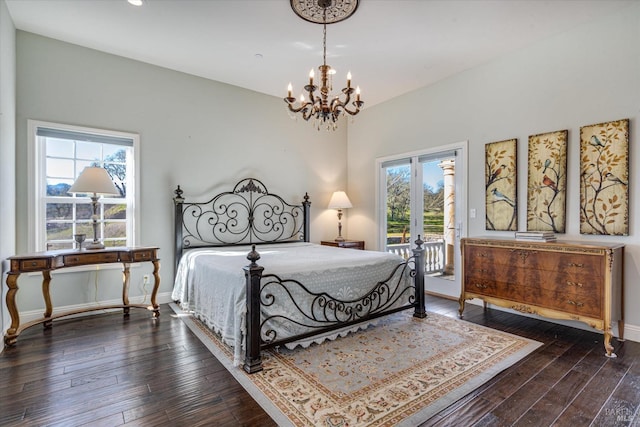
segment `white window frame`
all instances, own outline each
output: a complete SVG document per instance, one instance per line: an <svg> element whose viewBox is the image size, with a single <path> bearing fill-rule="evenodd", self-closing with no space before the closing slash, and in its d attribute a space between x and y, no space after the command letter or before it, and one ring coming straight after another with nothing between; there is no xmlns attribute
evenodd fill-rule
<svg viewBox="0 0 640 427"><path fill-rule="evenodd" d="M127 170L127 220L126 224L127 234L127 246L136 246L139 241L140 206L139 199L139 175L140 162L139 155L139 135L132 133L41 121L33 120L28 120L28 237L28 251L33 252L46 250L46 161L45 138L37 136L37 128L45 128L107 136L107 137L126 138L133 140L133 167ZM88 241L94 236L87 236ZM113 199L110 201L118 201L122 199ZM104 199L108 204L110 199Z"/></svg>
<svg viewBox="0 0 640 427"><path fill-rule="evenodd" d="M378 246L382 251L386 246L387 233L386 226L386 172L382 164L386 163L407 160L406 165L411 161L411 172L412 176L410 192L412 196L410 226L410 232L412 237L423 233L422 225L413 214L422 210L423 202L422 184L423 180L420 158L437 157L443 152L457 151L456 160L455 196L456 200L455 223L455 242L454 259L455 271L454 277L455 287L448 283L444 286L435 278L431 278L425 285L427 290L438 294L455 296L459 295L461 279L461 253L459 249L460 239L466 235L468 221L467 217L468 159L468 140L457 143L416 151L377 158L375 162L376 173L376 217Z"/></svg>

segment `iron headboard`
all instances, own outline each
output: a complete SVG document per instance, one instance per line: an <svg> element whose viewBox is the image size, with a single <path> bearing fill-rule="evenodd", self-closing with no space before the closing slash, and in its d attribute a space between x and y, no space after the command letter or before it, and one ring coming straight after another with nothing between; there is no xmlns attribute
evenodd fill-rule
<svg viewBox="0 0 640 427"><path fill-rule="evenodd" d="M286 203L280 196L270 193L262 182L254 178L245 178L237 183L231 191L219 193L206 202L188 202L182 197L183 191L179 185L174 192L175 216L175 271L185 248L206 247L299 241L308 242L310 237L310 204L309 197L306 193L300 206Z"/></svg>

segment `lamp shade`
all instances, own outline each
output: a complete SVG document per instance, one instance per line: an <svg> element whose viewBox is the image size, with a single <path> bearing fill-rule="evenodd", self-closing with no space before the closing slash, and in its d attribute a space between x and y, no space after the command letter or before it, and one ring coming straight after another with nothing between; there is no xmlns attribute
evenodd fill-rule
<svg viewBox="0 0 640 427"><path fill-rule="evenodd" d="M344 191L337 191L333 193L333 194L330 200L328 208L331 209L339 209L352 208L353 206L348 197Z"/></svg>
<svg viewBox="0 0 640 427"><path fill-rule="evenodd" d="M120 194L105 168L93 166L84 169L68 191L70 193L76 193L87 194L91 193L102 194Z"/></svg>

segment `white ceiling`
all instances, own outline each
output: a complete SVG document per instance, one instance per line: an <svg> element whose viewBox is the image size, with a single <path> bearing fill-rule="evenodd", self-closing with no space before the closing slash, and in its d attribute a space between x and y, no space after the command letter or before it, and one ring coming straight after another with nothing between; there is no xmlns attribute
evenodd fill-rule
<svg viewBox="0 0 640 427"><path fill-rule="evenodd" d="M146 0L142 7L131 6L124 0L5 0L16 28L64 41L284 98L289 81L294 85L294 97L306 83L309 70L322 64L322 26L304 21L293 12L288 0ZM338 71L334 79L334 93L345 85L347 70L353 74L353 84L361 87L365 108L426 85L590 21L595 25L602 16L620 11L638 0L361 0L356 13L345 21L329 25L327 29L327 63Z"/></svg>

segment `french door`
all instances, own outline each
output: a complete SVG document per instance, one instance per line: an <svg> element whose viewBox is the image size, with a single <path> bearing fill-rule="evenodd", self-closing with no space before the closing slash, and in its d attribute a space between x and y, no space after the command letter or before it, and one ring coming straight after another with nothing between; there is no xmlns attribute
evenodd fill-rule
<svg viewBox="0 0 640 427"><path fill-rule="evenodd" d="M386 251L397 253L405 258L412 255L411 249L415 247L415 241L419 235L424 242L425 254L425 272L427 276L425 286L428 291L448 296L458 297L460 292L460 261L459 240L466 225L466 195L465 142L439 149L426 152L416 152L377 160L378 176L378 210L379 238L378 247Z"/></svg>

